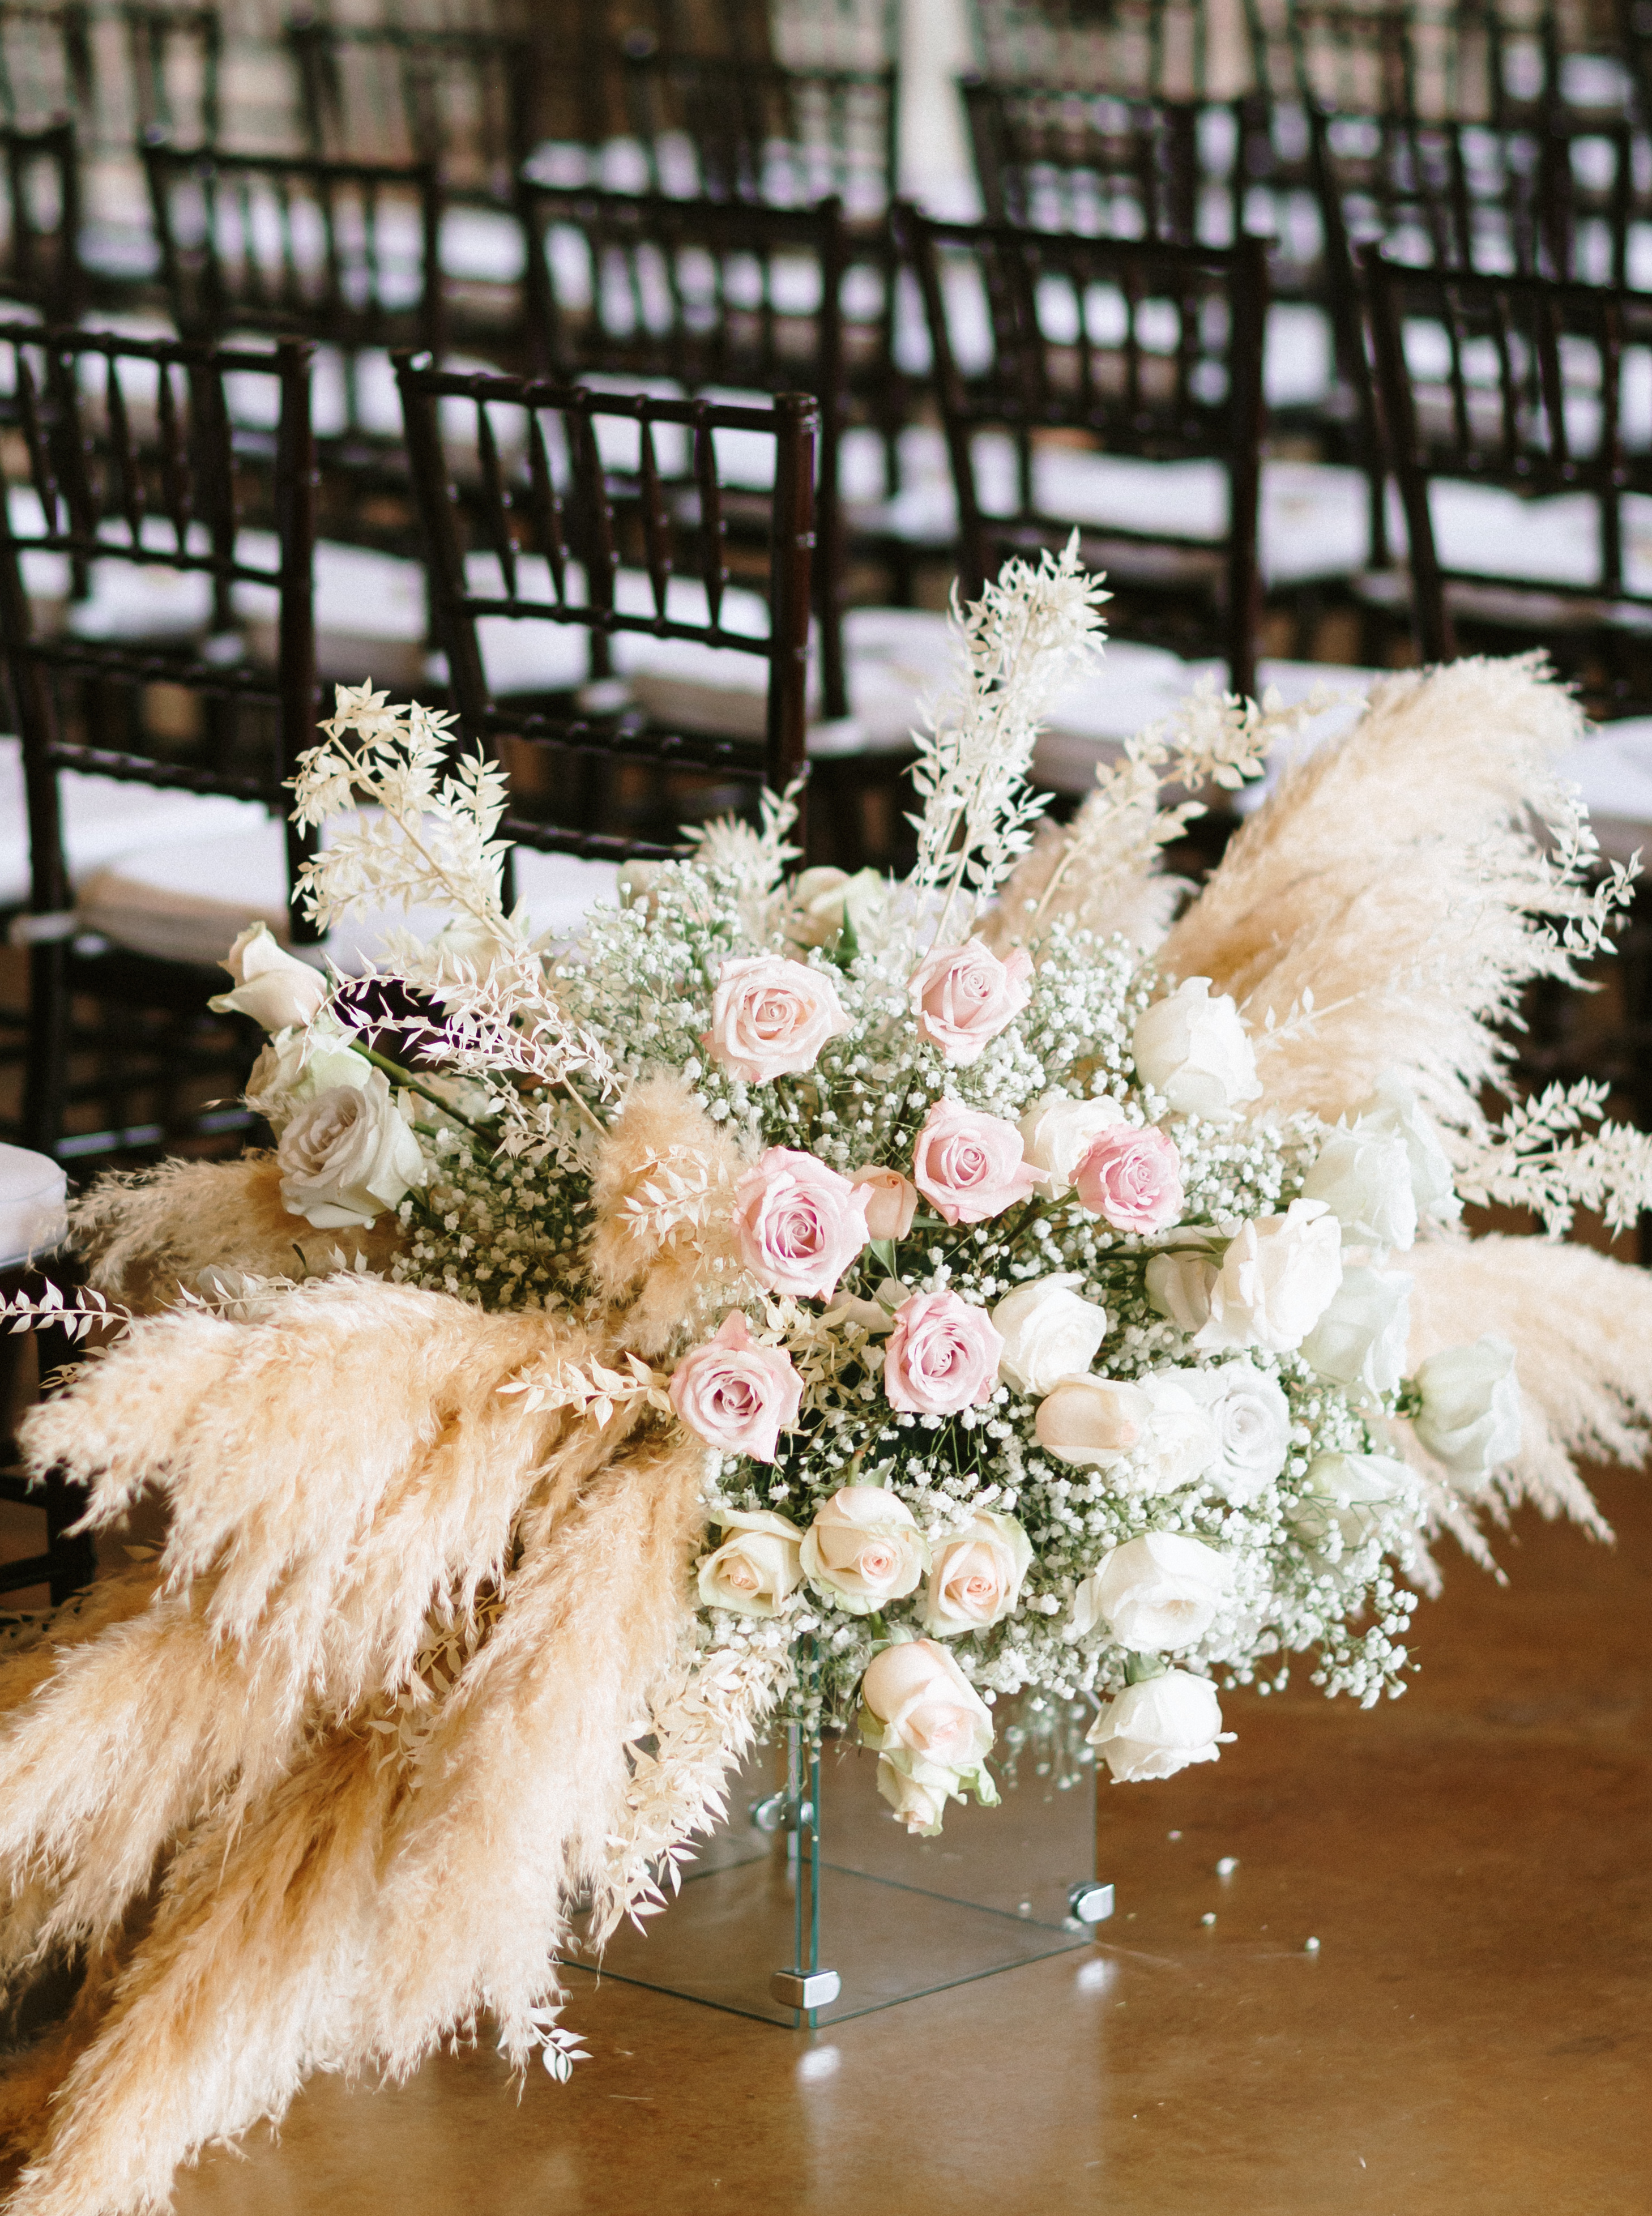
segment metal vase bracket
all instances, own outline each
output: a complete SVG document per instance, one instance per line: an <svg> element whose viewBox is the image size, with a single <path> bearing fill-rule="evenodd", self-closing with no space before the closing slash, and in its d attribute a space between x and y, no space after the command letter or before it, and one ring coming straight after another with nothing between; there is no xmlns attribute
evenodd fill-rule
<svg viewBox="0 0 1652 2216"><path fill-rule="evenodd" d="M1113 1912L1113 1887L1094 1876L1094 1768L1081 1734L1089 1712L1036 1697L999 1706L998 1808L949 1803L940 1837L909 1837L876 1792L876 1755L842 1737L812 1743L798 1727L752 1756L728 1790L729 1817L686 1867L680 1893L642 1935L627 1927L608 1944L601 1973L789 2028L812 2029L1094 1942L1096 1928Z"/></svg>

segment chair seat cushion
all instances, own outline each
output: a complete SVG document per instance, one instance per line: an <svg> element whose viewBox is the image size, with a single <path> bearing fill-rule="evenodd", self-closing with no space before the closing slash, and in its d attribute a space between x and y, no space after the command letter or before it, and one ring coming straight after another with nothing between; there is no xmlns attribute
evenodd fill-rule
<svg viewBox="0 0 1652 2216"><path fill-rule="evenodd" d="M59 780L65 850L71 883L76 886L116 856L146 840L208 840L237 834L265 820L258 804L226 797L156 789L122 780L65 772ZM0 737L0 908L15 908L26 903L29 896L29 845L20 742L14 737Z"/></svg>
<svg viewBox="0 0 1652 2216"><path fill-rule="evenodd" d="M46 1253L61 1244L67 1233L66 1180L64 1168L45 1154L0 1143L0 1270L13 1270L34 1256Z"/></svg>
<svg viewBox="0 0 1652 2216"><path fill-rule="evenodd" d="M160 958L207 966L218 963L240 931L261 920L283 941L288 936L283 826L268 816L254 827L207 840L162 842L124 853L93 874L80 890L79 912L84 926L125 947ZM535 929L561 938L576 930L587 909L597 902L613 902L617 871L613 865L519 849L517 856L517 896L527 903ZM343 972L358 972L382 944L385 931L403 927L431 937L448 919L435 909L416 908L349 919L338 926L320 950Z"/></svg>
<svg viewBox="0 0 1652 2216"><path fill-rule="evenodd" d="M1564 764L1564 775L1579 788L1605 857L1625 862L1635 852L1652 849L1652 717L1637 717L1608 723L1589 738Z"/></svg>

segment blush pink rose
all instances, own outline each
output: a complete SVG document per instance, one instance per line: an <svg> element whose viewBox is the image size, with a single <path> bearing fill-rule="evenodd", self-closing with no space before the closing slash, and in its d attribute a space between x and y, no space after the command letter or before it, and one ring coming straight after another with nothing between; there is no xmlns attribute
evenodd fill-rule
<svg viewBox="0 0 1652 2216"><path fill-rule="evenodd" d="M711 1027L700 1042L731 1075L750 1084L811 1068L823 1044L851 1028L829 976L776 955L729 958L722 965L713 998Z"/></svg>
<svg viewBox="0 0 1652 2216"><path fill-rule="evenodd" d="M918 1189L949 1224L979 1222L992 1218L1024 1198L1040 1183L1040 1173L1026 1161L1021 1136L1016 1127L998 1117L965 1108L955 1100L943 1099L933 1105L916 1138L914 1154L914 1175Z"/></svg>
<svg viewBox="0 0 1652 2216"><path fill-rule="evenodd" d="M919 1195L912 1183L895 1169L880 1166L869 1166L855 1171L850 1183L858 1189L864 1189L867 1196L866 1217L870 1238L878 1241L897 1241L905 1237L910 1229Z"/></svg>
<svg viewBox="0 0 1652 2216"><path fill-rule="evenodd" d="M1174 1143L1159 1129L1120 1124L1097 1134L1074 1167L1073 1182L1082 1203L1118 1230L1143 1233L1162 1230L1179 1222L1186 1202L1179 1157Z"/></svg>
<svg viewBox="0 0 1652 2216"><path fill-rule="evenodd" d="M996 1388L1004 1342L985 1311L970 1304L950 1290L910 1296L897 1311L887 1344L884 1375L885 1393L891 1407L905 1412L948 1416L968 1407L987 1406Z"/></svg>
<svg viewBox="0 0 1652 2216"><path fill-rule="evenodd" d="M947 1061L962 1067L975 1062L989 1040L1002 1031L1029 1002L1032 962L1025 950L1015 950L1002 962L980 939L972 938L965 945L930 953L910 978L908 990L921 1035L939 1048Z"/></svg>
<svg viewBox="0 0 1652 2216"><path fill-rule="evenodd" d="M669 1380L669 1396L681 1422L707 1444L723 1452L771 1462L775 1459L779 1432L796 1424L803 1383L785 1349L759 1345L752 1340L744 1314L731 1311L711 1340L680 1360Z"/></svg>
<svg viewBox="0 0 1652 2216"><path fill-rule="evenodd" d="M740 1179L735 1193L734 1225L741 1261L767 1290L800 1296L830 1295L849 1264L867 1243L867 1192L804 1152L773 1147Z"/></svg>

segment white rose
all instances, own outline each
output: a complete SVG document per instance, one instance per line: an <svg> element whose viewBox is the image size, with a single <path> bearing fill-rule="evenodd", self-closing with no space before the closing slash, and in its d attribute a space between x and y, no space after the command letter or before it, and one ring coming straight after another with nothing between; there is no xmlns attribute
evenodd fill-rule
<svg viewBox="0 0 1652 2216"><path fill-rule="evenodd" d="M1328 1133L1304 1181L1303 1196L1324 1202L1342 1224L1344 1245L1406 1249L1414 1242L1418 1222L1408 1153L1402 1137L1359 1123L1338 1126Z"/></svg>
<svg viewBox="0 0 1652 2216"><path fill-rule="evenodd" d="M1426 1450L1461 1482L1473 1484L1513 1459L1520 1446L1522 1425L1514 1348L1501 1337L1487 1333L1470 1345L1452 1348L1430 1357L1419 1366L1414 1380L1423 1403L1414 1421L1416 1436Z"/></svg>
<svg viewBox="0 0 1652 2216"><path fill-rule="evenodd" d="M1022 1584L1032 1559L1031 1543L1019 1520L1007 1514L977 1511L965 1532L936 1542L922 1616L924 1629L938 1639L988 1628L1012 1614L1019 1603Z"/></svg>
<svg viewBox="0 0 1652 2216"><path fill-rule="evenodd" d="M1190 1334L1199 1332L1210 1319L1210 1294L1218 1274L1218 1265L1206 1252L1187 1249L1155 1253L1146 1266L1145 1284L1148 1299L1156 1310Z"/></svg>
<svg viewBox="0 0 1652 2216"><path fill-rule="evenodd" d="M364 1085L341 1085L329 1088L299 1108L282 1136L277 1151L284 1207L320 1228L371 1225L380 1213L395 1207L411 1187L424 1181L425 1167L418 1141L398 1107L383 1073L373 1069Z"/></svg>
<svg viewBox="0 0 1652 2216"><path fill-rule="evenodd" d="M1366 1394L1379 1396L1396 1391L1404 1374L1409 1327L1409 1304L1413 1279L1407 1274L1359 1268L1345 1270L1341 1284L1317 1324L1302 1343L1301 1354L1317 1374L1341 1385L1361 1388Z"/></svg>
<svg viewBox="0 0 1652 2216"><path fill-rule="evenodd" d="M991 1312L992 1325L1005 1340L999 1367L1001 1377L1017 1390L1034 1398L1043 1397L1062 1379L1088 1371L1109 1329L1109 1319L1104 1308L1083 1299L1071 1289L1082 1280L1074 1273L1058 1273L1024 1284L1002 1300Z"/></svg>
<svg viewBox="0 0 1652 2216"><path fill-rule="evenodd" d="M1072 1628L1082 1637L1100 1622L1119 1643L1131 1651L1147 1653L1189 1647L1205 1635L1232 1579L1229 1558L1199 1540L1180 1534L1155 1531L1112 1548L1076 1590Z"/></svg>
<svg viewBox="0 0 1652 2216"><path fill-rule="evenodd" d="M342 1035L319 1036L316 1025L307 1029L287 1028L275 1033L266 1043L251 1068L244 1094L248 1105L268 1123L279 1140L299 1105L338 1086L364 1088L373 1074L373 1064L345 1043Z"/></svg>
<svg viewBox="0 0 1652 2216"><path fill-rule="evenodd" d="M1430 1118L1420 1106L1412 1086L1396 1072L1388 1071L1378 1077L1372 1093L1358 1111L1360 1126L1398 1136L1406 1147L1417 1214L1420 1221L1451 1225L1460 1218L1463 1205L1455 1191L1452 1166Z"/></svg>
<svg viewBox="0 0 1652 2216"><path fill-rule="evenodd" d="M805 947L823 945L841 933L847 921L859 931L862 920L881 903L885 892L884 881L876 871L866 869L852 875L836 867L819 866L803 871L792 886L786 925L786 936L792 944Z"/></svg>
<svg viewBox="0 0 1652 2216"><path fill-rule="evenodd" d="M244 1013L271 1032L308 1024L318 1012L330 990L327 979L317 970L287 953L262 922L243 930L220 965L233 979L233 990L213 997L207 1004L214 1012Z"/></svg>
<svg viewBox="0 0 1652 2216"><path fill-rule="evenodd" d="M1146 1437L1151 1416L1151 1402L1135 1385L1085 1375L1060 1379L1039 1404L1034 1420L1035 1435L1046 1450L1058 1459L1081 1468L1110 1468L1134 1452Z"/></svg>
<svg viewBox="0 0 1652 2216"><path fill-rule="evenodd" d="M1210 1295L1211 1314L1193 1342L1200 1351L1217 1351L1258 1346L1274 1354L1295 1350L1328 1308L1341 1279L1341 1225L1322 1201L1297 1198L1285 1214L1248 1219L1227 1247Z"/></svg>
<svg viewBox="0 0 1652 2216"><path fill-rule="evenodd" d="M1076 1164L1097 1133L1125 1120L1123 1107L1109 1097L1080 1099L1064 1092L1048 1092L1023 1115L1019 1123L1026 1160L1045 1173L1045 1183L1051 1192L1057 1195L1070 1187Z"/></svg>
<svg viewBox="0 0 1652 2216"><path fill-rule="evenodd" d="M1221 1712L1216 1691L1207 1680L1182 1671L1174 1670L1124 1689L1099 1716L1086 1737L1100 1750L1116 1782L1160 1780L1193 1764L1218 1759L1218 1747L1234 1736L1221 1731Z"/></svg>
<svg viewBox="0 0 1652 2216"><path fill-rule="evenodd" d="M1261 1094L1253 1047L1230 996L1210 996L1210 979L1197 976L1184 981L1174 992L1149 1006L1136 1022L1131 1054L1141 1081L1165 1097L1172 1111L1216 1120L1233 1116L1241 1105Z"/></svg>
<svg viewBox="0 0 1652 2216"><path fill-rule="evenodd" d="M1158 1495L1190 1485L1210 1471L1222 1456L1222 1443L1215 1418L1192 1386L1205 1373L1165 1369L1146 1374L1135 1382L1137 1390L1146 1399L1150 1411L1144 1440L1132 1461L1143 1474L1142 1491Z"/></svg>
<svg viewBox="0 0 1652 2216"><path fill-rule="evenodd" d="M1278 1382L1247 1361L1222 1364L1205 1370L1179 1372L1188 1391L1205 1406L1215 1423L1220 1456L1210 1474L1212 1484L1235 1505L1244 1505L1258 1497L1283 1471L1289 1454L1291 1423L1288 1402Z"/></svg>
<svg viewBox="0 0 1652 2216"><path fill-rule="evenodd" d="M804 1534L787 1519L772 1511L722 1511L715 1519L730 1536L699 1565L698 1585L701 1604L750 1616L770 1619L779 1613L781 1602L801 1583L800 1548Z"/></svg>
<svg viewBox="0 0 1652 2216"><path fill-rule="evenodd" d="M929 1550L908 1506L895 1494L880 1487L856 1486L841 1488L818 1511L803 1540L800 1560L804 1576L849 1614L866 1616L914 1591L929 1563Z"/></svg>
<svg viewBox="0 0 1652 2216"><path fill-rule="evenodd" d="M1310 1541L1322 1541L1336 1530L1345 1546L1357 1545L1371 1536L1377 1525L1377 1508L1415 1496L1415 1478L1406 1465L1393 1456L1327 1452L1314 1457L1304 1482L1302 1502L1291 1518L1295 1530Z"/></svg>
<svg viewBox="0 0 1652 2216"><path fill-rule="evenodd" d="M982 1806L995 1806L998 1796L983 1764L995 1739L990 1713L946 1648L928 1639L897 1642L876 1653L862 1680L860 1722L862 1742L879 1752L878 1789L910 1830L932 1837L939 1830L946 1800L969 1788Z"/></svg>

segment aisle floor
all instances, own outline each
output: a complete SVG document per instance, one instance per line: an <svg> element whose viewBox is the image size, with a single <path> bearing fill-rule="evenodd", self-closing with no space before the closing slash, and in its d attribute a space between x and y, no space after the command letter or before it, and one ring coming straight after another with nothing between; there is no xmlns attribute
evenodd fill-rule
<svg viewBox="0 0 1652 2216"><path fill-rule="evenodd" d="M178 2216L318 2216L334 2209L420 2216L705 2216L724 2208L773 2216L1032 2216L1105 2209L1110 2216L1644 2216L1652 2207L1652 1487L1614 1473L1599 1488L1620 1539L1611 1550L1525 1515L1497 1543L1507 1586L1452 1558L1444 1599L1419 1613L1413 1648L1424 1666L1408 1696L1365 1716L1300 1684L1281 1697L1229 1700L1236 1740L1218 1763L1162 1785L1101 1789L1101 1860L1120 1897L1103 1943L807 2037L613 1982L582 1991L571 2011L594 2052L565 2089L536 2071L519 2102L490 2050L440 2059L399 2090L320 2082L299 2100L276 2143L254 2134L246 2162L219 2150L181 2184Z"/></svg>

